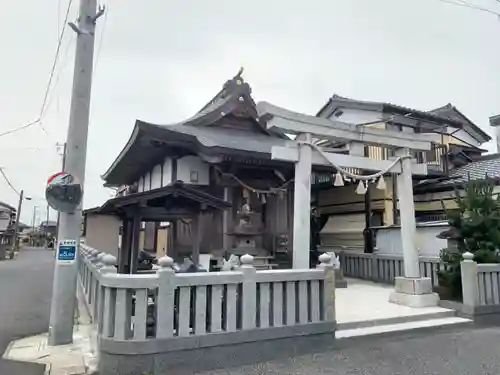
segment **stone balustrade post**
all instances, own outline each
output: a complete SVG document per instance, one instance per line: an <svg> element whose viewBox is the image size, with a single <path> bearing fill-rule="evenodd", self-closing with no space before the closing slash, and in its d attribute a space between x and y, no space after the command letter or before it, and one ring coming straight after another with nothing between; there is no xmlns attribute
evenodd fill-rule
<svg viewBox="0 0 500 375"><path fill-rule="evenodd" d="M463 260L461 263L461 271L462 289L463 303L467 313L473 314L475 307L479 305L479 293L477 277L477 263L473 260L474 256L471 252L463 253Z"/></svg>
<svg viewBox="0 0 500 375"><path fill-rule="evenodd" d="M94 263L97 269L98 269L102 268L104 264L102 260L106 253L102 252L103 253L99 253L96 257Z"/></svg>
<svg viewBox="0 0 500 375"><path fill-rule="evenodd" d="M325 321L334 322L336 318L335 311L335 275L334 266L331 261L332 260L330 255L324 252L319 258L320 264L316 267L323 270L325 274L323 293L324 309L323 313Z"/></svg>
<svg viewBox="0 0 500 375"><path fill-rule="evenodd" d="M252 329L256 327L256 281L256 270L253 265L254 257L248 254L246 254L240 257L240 263L241 265L240 270L243 274L242 293L242 312L243 316L242 321L242 329Z"/></svg>
<svg viewBox="0 0 500 375"><path fill-rule="evenodd" d="M163 256L158 260L158 264L160 267L157 272L159 283L157 302L157 325L156 338L165 338L172 337L174 332L174 303L175 281L175 272L173 269L174 262L172 258L168 256Z"/></svg>
<svg viewBox="0 0 500 375"><path fill-rule="evenodd" d="M101 261L101 265L99 271L101 274L108 273L117 273L117 269L116 267L117 261L116 257L110 254L102 253Z"/></svg>
<svg viewBox="0 0 500 375"><path fill-rule="evenodd" d="M100 251L93 249L90 254L88 260L89 258L90 263L94 264L98 264L97 263L99 259L98 258L101 253Z"/></svg>
<svg viewBox="0 0 500 375"><path fill-rule="evenodd" d="M96 274L94 294L94 301L98 301L93 305L93 321L97 323L99 332L102 332L102 325L104 313L103 307L104 305L104 288L100 285L98 276ZM117 270L116 265L117 261L116 257L110 254L103 253L99 253L99 256L95 259L99 258L99 262L100 263L96 264L97 271L100 275L109 274L116 274Z"/></svg>

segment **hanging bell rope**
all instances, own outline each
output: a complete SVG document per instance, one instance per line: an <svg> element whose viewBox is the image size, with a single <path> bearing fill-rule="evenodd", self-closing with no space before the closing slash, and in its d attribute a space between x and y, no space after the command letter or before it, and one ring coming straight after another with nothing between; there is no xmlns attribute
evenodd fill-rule
<svg viewBox="0 0 500 375"><path fill-rule="evenodd" d="M298 140L297 143L311 146L314 149L330 164L338 171L344 176L346 176L356 180L367 181L379 178L381 176L387 173L396 165L405 159L411 158L411 156L409 155L397 157L387 168L376 173L369 175L358 175L348 171L330 160L326 152L322 150L320 146L306 141Z"/></svg>
<svg viewBox="0 0 500 375"><path fill-rule="evenodd" d="M261 189L255 188L247 184L240 179L232 173L223 172L219 167L213 166L221 175L229 177L236 181L239 185L248 190L254 193L259 194L275 194L281 192L285 192L288 185L294 181L294 179L288 180L278 187L272 187L268 190Z"/></svg>
<svg viewBox="0 0 500 375"><path fill-rule="evenodd" d="M383 175L379 178L376 188L380 190L385 190L386 188L386 183L384 179Z"/></svg>
<svg viewBox="0 0 500 375"><path fill-rule="evenodd" d="M344 186L344 179L341 173L339 172L338 171L335 175L334 186L338 187L343 186Z"/></svg>
<svg viewBox="0 0 500 375"><path fill-rule="evenodd" d="M366 194L366 192L368 188L364 181L359 181L359 183L356 189L356 194L362 195Z"/></svg>

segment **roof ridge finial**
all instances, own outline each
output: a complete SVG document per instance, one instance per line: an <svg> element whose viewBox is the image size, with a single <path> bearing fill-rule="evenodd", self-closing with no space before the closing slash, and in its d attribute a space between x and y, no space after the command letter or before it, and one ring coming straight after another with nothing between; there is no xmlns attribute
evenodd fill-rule
<svg viewBox="0 0 500 375"><path fill-rule="evenodd" d="M242 75L244 71L244 67L242 66L241 66L238 72L235 76L234 78L237 79L235 78L243 79L242 76Z"/></svg>

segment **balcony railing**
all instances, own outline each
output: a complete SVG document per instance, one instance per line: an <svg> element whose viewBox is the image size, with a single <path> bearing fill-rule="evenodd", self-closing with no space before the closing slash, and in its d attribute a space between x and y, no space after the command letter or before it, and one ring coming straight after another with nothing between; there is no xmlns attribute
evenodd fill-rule
<svg viewBox="0 0 500 375"><path fill-rule="evenodd" d="M447 153L447 145L432 144L432 149L428 151L413 151L413 156L419 164L427 164L428 168L429 174L448 174ZM387 160L395 156L395 150L388 147L367 145L365 148L365 156L378 160Z"/></svg>
<svg viewBox="0 0 500 375"><path fill-rule="evenodd" d="M428 175L448 175L447 145L433 144L431 150L427 151L413 151L413 156L419 164L428 164ZM366 145L365 147L364 156L367 157L378 160L388 160L396 157L395 153L395 149L382 146ZM330 173L313 173L312 184L332 183L334 176ZM349 171L356 174L361 174L362 171L354 168L349 168Z"/></svg>

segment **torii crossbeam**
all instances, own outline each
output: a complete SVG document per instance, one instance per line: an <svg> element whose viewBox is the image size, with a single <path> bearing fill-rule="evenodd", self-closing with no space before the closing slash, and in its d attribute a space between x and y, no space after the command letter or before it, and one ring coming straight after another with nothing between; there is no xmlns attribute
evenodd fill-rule
<svg viewBox="0 0 500 375"><path fill-rule="evenodd" d="M412 306L427 306L437 304L438 296L432 293L431 279L420 277L419 256L415 242L416 228L413 195L412 175L427 175L427 168L426 164L416 164L410 157L410 150L431 150L433 142L439 141L436 134L417 134L409 132L369 128L294 112L261 101L257 106L259 118L266 123L269 129L278 129L287 134L294 134L298 137L286 147L272 147L272 159L295 162L293 245L293 268L309 268L311 184L312 165L334 165L345 168L356 168L378 172L383 171L398 174L397 180L401 215L401 229L405 277L396 279L396 292L391 295L391 301ZM323 138L328 138L349 143L352 151L347 155L315 150L318 146L312 146L312 136ZM396 156L401 158L399 163L388 160L379 160L363 157L364 144L369 144L396 148Z"/></svg>

